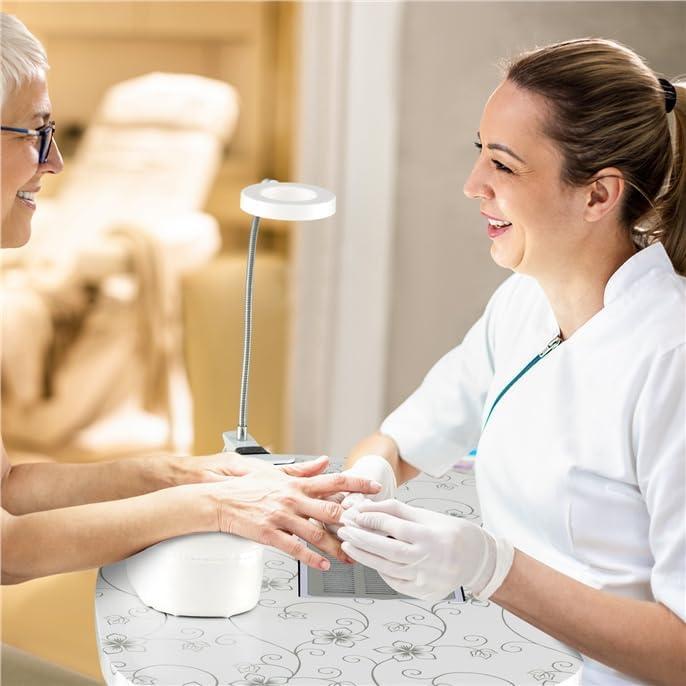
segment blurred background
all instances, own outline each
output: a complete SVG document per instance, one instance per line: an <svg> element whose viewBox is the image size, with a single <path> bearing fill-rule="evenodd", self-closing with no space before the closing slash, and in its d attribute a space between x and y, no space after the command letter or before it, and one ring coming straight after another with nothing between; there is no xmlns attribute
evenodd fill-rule
<svg viewBox="0 0 686 686"><path fill-rule="evenodd" d="M661 75L673 77L686 71L686 2L62 2L48 2L3 2L3 11L17 15L44 44L50 61L49 86L66 171L43 182L30 246L2 255L2 433L12 460L94 461L165 452L210 453L222 449L221 432L236 428L240 377L244 264L250 218L239 211L239 189L268 177L324 185L338 194L338 212L331 220L303 225L263 222L255 274L255 319L249 426L257 440L275 450L330 454L338 459L414 389L433 362L459 341L507 273L493 265L479 207L462 196L462 187L475 157L473 143L484 101L500 80L499 61L536 45L583 36L615 38L634 48ZM100 677L92 617L94 570L2 588L2 641L93 677Z"/></svg>

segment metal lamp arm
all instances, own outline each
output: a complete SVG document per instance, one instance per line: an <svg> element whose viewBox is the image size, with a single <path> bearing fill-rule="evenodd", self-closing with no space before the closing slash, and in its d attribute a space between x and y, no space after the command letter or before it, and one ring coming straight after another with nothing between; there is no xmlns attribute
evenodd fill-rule
<svg viewBox="0 0 686 686"><path fill-rule="evenodd" d="M336 202L335 195L326 189L304 184L288 183L280 183L274 180L266 179L260 183L249 186L241 191L240 208L253 217L250 236L245 284L244 339L238 426L236 432L223 432L224 452L235 452L246 455L259 455L261 459L276 464L286 464L294 462L297 456L271 454L254 440L249 434L247 425L249 376L251 352L253 302L253 273L259 227L261 218L283 221L307 221L321 219L332 216L335 212ZM308 459L307 455L300 458Z"/></svg>
<svg viewBox="0 0 686 686"><path fill-rule="evenodd" d="M244 336L239 413L237 432L237 439L242 442L248 439L247 419L248 407L248 394L253 316L253 275L257 241L260 223L260 218L256 216L252 219L248 251L245 282L244 325Z"/></svg>

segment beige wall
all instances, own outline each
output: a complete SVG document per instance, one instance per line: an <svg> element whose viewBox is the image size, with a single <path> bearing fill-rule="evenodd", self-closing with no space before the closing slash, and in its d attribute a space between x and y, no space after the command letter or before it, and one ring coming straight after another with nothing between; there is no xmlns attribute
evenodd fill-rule
<svg viewBox="0 0 686 686"><path fill-rule="evenodd" d="M497 60L537 44L590 35L617 39L630 46L647 59L652 68L669 76L686 72L686 3L635 2L447 3L416 2L406 4L400 54L399 153L396 211L397 222L392 278L392 294L386 402L389 411L415 387L434 361L457 343L479 315L494 288L509 274L490 261L489 242L475 202L465 199L461 188L475 158L473 142L483 104L499 80Z"/></svg>

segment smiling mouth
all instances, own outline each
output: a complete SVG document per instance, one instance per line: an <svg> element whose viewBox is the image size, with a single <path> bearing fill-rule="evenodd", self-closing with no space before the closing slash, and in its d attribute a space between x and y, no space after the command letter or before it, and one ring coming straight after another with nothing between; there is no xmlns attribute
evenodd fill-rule
<svg viewBox="0 0 686 686"><path fill-rule="evenodd" d="M497 229L500 229L508 227L512 225L510 222L503 220L497 220L493 218L487 217L489 225Z"/></svg>
<svg viewBox="0 0 686 686"><path fill-rule="evenodd" d="M512 227L512 223L504 220L498 220L488 217L487 218L488 220L487 231L489 238L494 239L500 236L508 231Z"/></svg>
<svg viewBox="0 0 686 686"><path fill-rule="evenodd" d="M37 206L35 200L36 194L37 196L37 191L17 191L16 196L22 206L32 211L36 210Z"/></svg>

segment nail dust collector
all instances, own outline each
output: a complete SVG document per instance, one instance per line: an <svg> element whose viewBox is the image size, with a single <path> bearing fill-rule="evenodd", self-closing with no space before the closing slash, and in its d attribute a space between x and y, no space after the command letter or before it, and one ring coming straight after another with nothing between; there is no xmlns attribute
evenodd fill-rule
<svg viewBox="0 0 686 686"><path fill-rule="evenodd" d="M228 617L251 609L258 603L262 577L262 546L255 542L229 534L209 532L186 535L158 543L127 559L127 573L132 587L145 604L168 614L207 617ZM248 386L252 330L253 273L257 239L261 219L304 221L327 218L335 213L335 194L315 186L266 180L242 189L240 203L242 210L253 216L249 244L245 288L244 339L238 427L236 431L223 433L224 451L253 456L277 465L293 463L300 456L270 454L249 435L247 427Z"/></svg>

